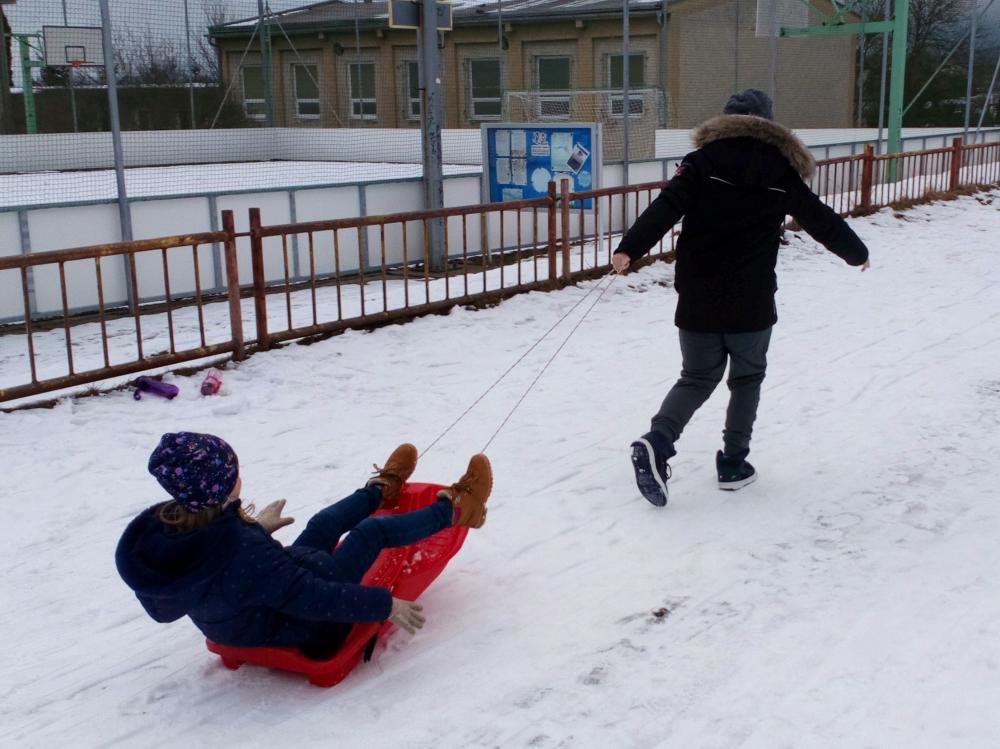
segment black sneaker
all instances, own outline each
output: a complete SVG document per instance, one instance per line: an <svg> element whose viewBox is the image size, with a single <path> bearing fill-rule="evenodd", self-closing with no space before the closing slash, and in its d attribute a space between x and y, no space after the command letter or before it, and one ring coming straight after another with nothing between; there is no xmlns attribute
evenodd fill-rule
<svg viewBox="0 0 1000 749"><path fill-rule="evenodd" d="M727 455L721 451L717 451L716 461L718 476L718 485L721 490L737 490L757 480L757 474L753 466L746 460L749 450L744 450L735 455Z"/></svg>
<svg viewBox="0 0 1000 749"><path fill-rule="evenodd" d="M665 441L663 437L655 433L648 433L631 444L631 459L635 473L638 488L644 497L652 504L659 507L665 506L668 501L667 481L671 478L671 471L667 461L676 453Z"/></svg>

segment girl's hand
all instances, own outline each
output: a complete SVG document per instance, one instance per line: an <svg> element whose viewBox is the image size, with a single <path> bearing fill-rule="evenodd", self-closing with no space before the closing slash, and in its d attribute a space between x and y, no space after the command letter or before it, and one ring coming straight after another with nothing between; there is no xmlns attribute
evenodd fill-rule
<svg viewBox="0 0 1000 749"><path fill-rule="evenodd" d="M426 619L422 613L423 607L419 604L394 597L392 600L392 606L389 621L412 634L424 626Z"/></svg>
<svg viewBox="0 0 1000 749"><path fill-rule="evenodd" d="M631 263L630 257L625 252L617 252L612 255L612 266L616 274L624 274L628 269Z"/></svg>
<svg viewBox="0 0 1000 749"><path fill-rule="evenodd" d="M272 534L279 529L294 522L294 518L290 517L283 517L281 515L286 503L285 498L271 503L264 508L256 517L257 522L268 534Z"/></svg>
<svg viewBox="0 0 1000 749"><path fill-rule="evenodd" d="M870 269L871 267L870 260L866 260L862 266L861 267L861 271L864 272Z"/></svg>

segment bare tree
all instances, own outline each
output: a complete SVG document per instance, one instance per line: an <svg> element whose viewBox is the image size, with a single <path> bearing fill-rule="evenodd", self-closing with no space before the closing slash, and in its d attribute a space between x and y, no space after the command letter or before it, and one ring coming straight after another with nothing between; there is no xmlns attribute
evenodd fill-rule
<svg viewBox="0 0 1000 749"><path fill-rule="evenodd" d="M176 40L156 36L148 28L143 34L137 34L132 30L117 35L114 42L118 82L122 85L160 85L183 84L187 82L187 68L183 54Z"/></svg>
<svg viewBox="0 0 1000 749"><path fill-rule="evenodd" d="M196 78L205 82L217 83L221 81L221 66L219 53L217 49L211 42L208 33L199 34L197 46L196 61ZM203 0L202 8L206 27L210 28L224 25L228 19L227 4L222 0Z"/></svg>

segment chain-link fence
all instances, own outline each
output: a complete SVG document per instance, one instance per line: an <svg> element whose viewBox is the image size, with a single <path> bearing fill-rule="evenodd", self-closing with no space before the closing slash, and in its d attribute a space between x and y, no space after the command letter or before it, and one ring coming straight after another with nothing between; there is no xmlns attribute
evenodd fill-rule
<svg viewBox="0 0 1000 749"><path fill-rule="evenodd" d="M123 184L134 213L140 200L208 196L208 219L199 214L191 230L217 229L217 200L255 191L289 192L291 205L280 218L297 219L293 192L377 181L404 185L372 201L362 192L345 202L319 201L312 216L357 215L385 208L420 208L421 192L406 182L422 175L424 86L418 31L392 27L386 0L335 0L309 4L300 0L105 0L110 14L110 59L105 59L100 0L23 0L5 5L9 85L0 85L0 216L5 211L115 202ZM650 162L678 157L690 148L689 129L719 111L731 92L752 86L773 94L776 119L809 135L811 143L865 142L877 128L884 114L883 34L780 36L781 27L815 27L848 4L843 23L883 20L892 1L710 0L459 0L451 4L451 27L439 35L444 176L475 175L482 169L481 125L497 121L601 123L604 162ZM906 79L907 126L962 128L969 108L972 128L999 124L995 65L1000 49L994 0L911 0L909 72ZM0 223L0 237L35 235L30 245L43 250L67 244L23 217L19 228ZM112 70L117 89L123 173L116 179L108 76ZM175 202L171 214L148 222L136 232L148 236L185 230ZM467 180L444 192L449 202L476 202ZM972 58L970 79L962 56ZM974 10L979 26L970 34Z"/></svg>

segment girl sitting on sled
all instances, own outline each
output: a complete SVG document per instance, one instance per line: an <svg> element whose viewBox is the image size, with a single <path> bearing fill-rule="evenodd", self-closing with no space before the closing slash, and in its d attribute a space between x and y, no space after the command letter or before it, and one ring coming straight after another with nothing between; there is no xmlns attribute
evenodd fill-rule
<svg viewBox="0 0 1000 749"><path fill-rule="evenodd" d="M479 529L486 520L486 502L492 488L491 464L483 453L472 456L465 474L426 508L403 514L370 517L376 510L396 507L402 487L415 469L418 453L411 444L400 445L361 490L313 515L302 534L287 548L271 537L272 532L294 521L281 516L285 500L270 504L254 518L242 507L238 457L224 440L204 433L165 434L149 459L148 469L172 499L148 508L131 521L117 545L116 560L119 573L154 620L167 623L188 615L205 636L216 642L240 647L297 646L309 657L323 659L333 655L345 639L353 623L389 621L412 633L425 624L421 605L394 598L387 589L358 584L383 549L413 544L455 524Z"/></svg>

